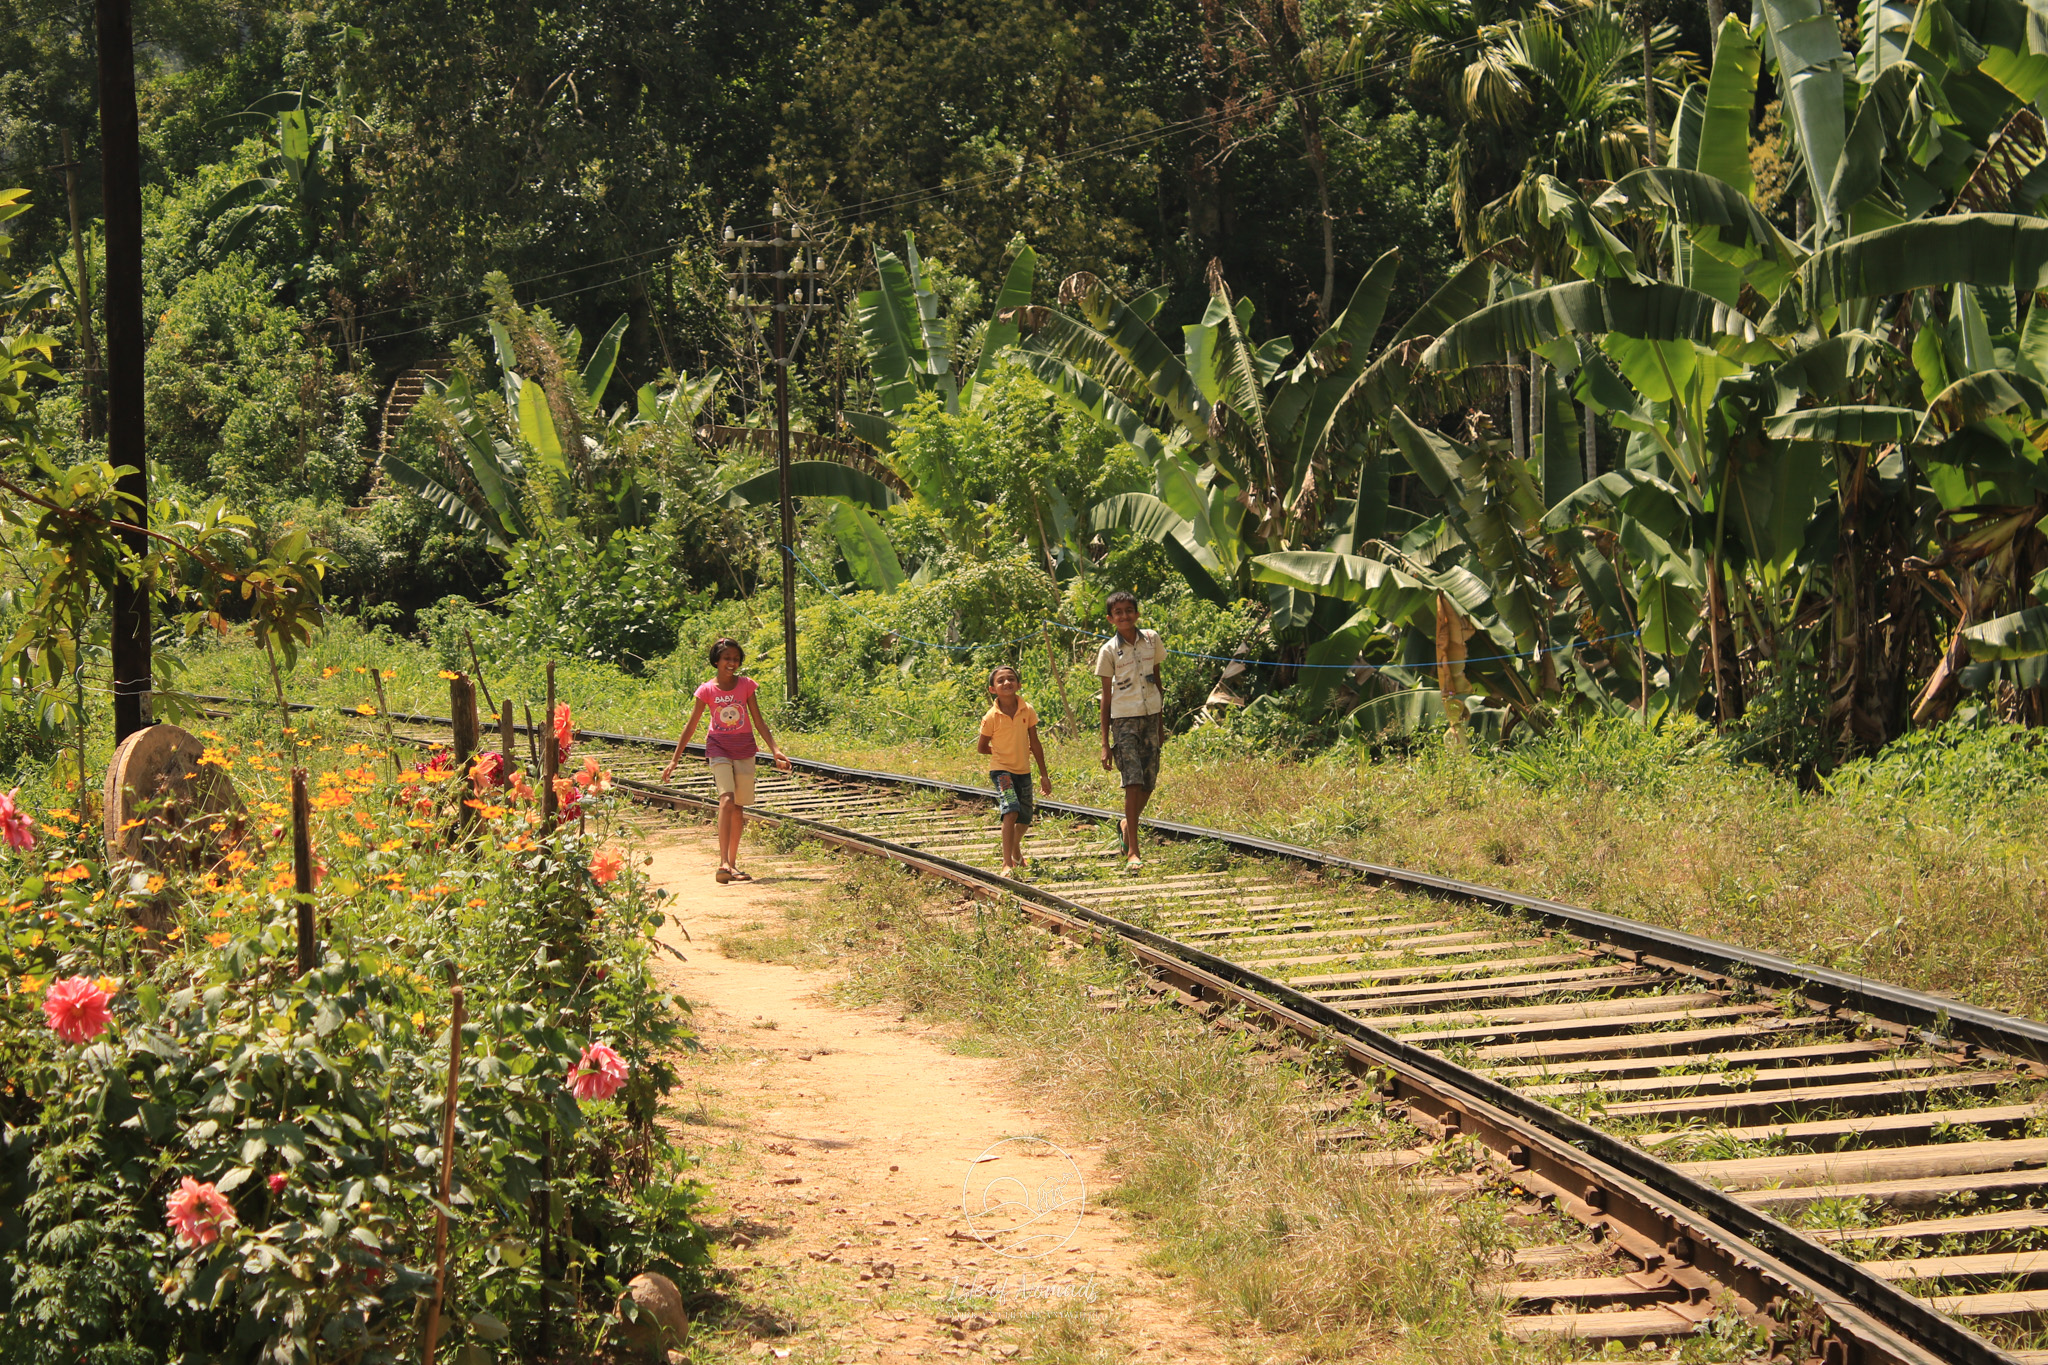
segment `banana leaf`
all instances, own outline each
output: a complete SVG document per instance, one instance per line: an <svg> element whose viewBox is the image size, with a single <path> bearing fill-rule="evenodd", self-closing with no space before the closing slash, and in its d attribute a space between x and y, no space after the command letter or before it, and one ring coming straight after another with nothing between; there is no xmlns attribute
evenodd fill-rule
<svg viewBox="0 0 2048 1365"><path fill-rule="evenodd" d="M792 497L835 498L879 511L901 503L899 495L881 481L863 472L833 461L794 461L788 470ZM778 471L771 469L730 488L718 497L718 505L733 508L773 504L779 501Z"/></svg>
<svg viewBox="0 0 2048 1365"><path fill-rule="evenodd" d="M1773 441L1826 442L1855 445L1873 445L1912 441L1924 415L1917 409L1876 405L1848 405L1799 409L1772 417L1765 424L1765 433Z"/></svg>
<svg viewBox="0 0 2048 1365"><path fill-rule="evenodd" d="M1445 372L1483 364L1499 364L1565 336L1620 336L1657 341L1690 341L1709 346L1724 336L1753 341L1757 330L1742 314L1706 294L1667 283L1634 284L1621 281L1581 282L1531 291L1494 304L1453 325L1422 355L1421 368Z"/></svg>
<svg viewBox="0 0 2048 1365"><path fill-rule="evenodd" d="M1767 53L1775 68L1785 122L1791 133L1808 186L1812 187L1825 225L1833 228L1842 220L1838 206L1820 191L1832 183L1842 156L1845 139L1845 69L1848 64L1832 8L1818 0L1759 0L1756 10L1768 39Z"/></svg>
<svg viewBox="0 0 2048 1365"><path fill-rule="evenodd" d="M600 404L611 379L620 347L621 340L630 320L629 315L621 315L599 340L591 353L580 374L580 383L588 402L594 406Z"/></svg>
<svg viewBox="0 0 2048 1365"><path fill-rule="evenodd" d="M855 579L865 587L878 592L892 592L907 580L895 551L884 530L870 514L857 504L836 500L827 512L826 523Z"/></svg>
<svg viewBox="0 0 2048 1365"><path fill-rule="evenodd" d="M1787 336L1806 322L1845 300L1884 297L1922 288L1974 284L2009 286L2023 293L2048 290L2048 220L2008 214L1957 214L1905 223L1852 237L1814 254L1799 269L1762 324L1765 333Z"/></svg>
<svg viewBox="0 0 2048 1365"><path fill-rule="evenodd" d="M2048 654L2048 606L2035 606L1969 627L1961 632L1961 637L1972 658L1979 662L2025 659Z"/></svg>
<svg viewBox="0 0 2048 1365"><path fill-rule="evenodd" d="M1932 442L1985 418L2018 410L2035 419L2048 414L2048 391L2037 381L2010 370L1986 370L1955 381L1935 397L1913 439L1920 443Z"/></svg>
<svg viewBox="0 0 2048 1365"><path fill-rule="evenodd" d="M1221 566L1212 550L1195 539L1191 524L1164 501L1150 494L1132 493L1112 496L1090 509L1090 526L1097 530L1120 528L1159 545L1196 594L1219 605L1229 605L1230 595L1219 581Z"/></svg>
<svg viewBox="0 0 2048 1365"><path fill-rule="evenodd" d="M411 490L443 514L466 529L483 534L492 549L503 551L510 549L510 538L495 516L474 507L454 490L390 452L381 456L384 467L399 484Z"/></svg>
<svg viewBox="0 0 2048 1365"><path fill-rule="evenodd" d="M1037 264L1036 255L1028 246L1020 247L999 291L987 325L983 328L980 349L975 367L968 380L968 387L962 398L963 404L971 409L980 386L1000 353L1015 345L1021 331L1014 318L1006 320L1004 314L1030 304Z"/></svg>
<svg viewBox="0 0 2048 1365"><path fill-rule="evenodd" d="M539 458L543 466L559 476L567 477L569 471L543 386L535 380L523 379L519 385L516 414L521 437Z"/></svg>

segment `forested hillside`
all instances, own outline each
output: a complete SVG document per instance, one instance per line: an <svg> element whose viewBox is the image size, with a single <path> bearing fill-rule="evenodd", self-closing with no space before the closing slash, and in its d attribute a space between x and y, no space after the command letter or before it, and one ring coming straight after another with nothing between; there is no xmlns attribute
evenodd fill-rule
<svg viewBox="0 0 2048 1365"><path fill-rule="evenodd" d="M807 301L790 334L803 611L837 596L881 643L811 660L827 694L1016 652L1055 627L1093 629L1104 592L1125 584L1152 598L1188 655L1175 721L1248 702L1297 747L1470 724L1497 738L1575 715L1698 716L1786 771L1817 772L1951 715L2041 721L2034 574L2048 563L2037 514L2048 391L2032 305L2047 239L2037 26L2017 3L1842 9L1791 0L1744 15L1593 4L601 5L560 13L350 1L317 11L145 4L137 13L144 137L148 443L155 491L188 512L220 500L251 563L278 551L358 625L520 660L554 652L641 672L721 625L745 634L783 568L759 473L773 455L766 239L789 232ZM0 106L0 166L14 185L15 327L50 363L22 385L23 449L54 472L94 459L98 172L90 9L12 12ZM225 630L259 608L186 559L167 565L182 610ZM77 250L60 157L76 153Z"/></svg>

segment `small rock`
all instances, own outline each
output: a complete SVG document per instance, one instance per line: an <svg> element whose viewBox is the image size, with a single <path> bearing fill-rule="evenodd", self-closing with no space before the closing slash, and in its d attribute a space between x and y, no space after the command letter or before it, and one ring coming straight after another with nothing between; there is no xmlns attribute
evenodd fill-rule
<svg viewBox="0 0 2048 1365"><path fill-rule="evenodd" d="M775 1185L797 1185L802 1183L802 1176L790 1176L776 1177L773 1182Z"/></svg>
<svg viewBox="0 0 2048 1365"><path fill-rule="evenodd" d="M630 1351L645 1358L665 1361L669 1348L681 1348L687 1341L688 1318L677 1286L665 1276L651 1272L634 1276L619 1302L623 1341Z"/></svg>

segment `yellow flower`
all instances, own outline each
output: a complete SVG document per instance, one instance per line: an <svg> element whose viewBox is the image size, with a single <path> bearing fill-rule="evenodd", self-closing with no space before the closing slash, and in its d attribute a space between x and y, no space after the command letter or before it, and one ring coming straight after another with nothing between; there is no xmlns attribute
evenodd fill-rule
<svg viewBox="0 0 2048 1365"><path fill-rule="evenodd" d="M359 675L366 674L368 671L364 666L356 666L354 671Z"/></svg>
<svg viewBox="0 0 2048 1365"><path fill-rule="evenodd" d="M334 666L327 666L322 669L321 675L322 679L328 679L337 675L340 670Z"/></svg>
<svg viewBox="0 0 2048 1365"><path fill-rule="evenodd" d="M272 876L266 885L268 890L278 892L292 888L294 884L294 873L290 868L280 870Z"/></svg>
<svg viewBox="0 0 2048 1365"><path fill-rule="evenodd" d="M355 709L358 714L365 717L370 717L376 715L376 708L366 703L357 704ZM352 745L346 752L359 752L361 747Z"/></svg>
<svg viewBox="0 0 2048 1365"><path fill-rule="evenodd" d="M70 808L51 808L49 815L53 818L69 822L75 822L78 817Z"/></svg>
<svg viewBox="0 0 2048 1365"><path fill-rule="evenodd" d="M18 988L22 994L40 994L41 984L40 978L25 974L18 979Z"/></svg>
<svg viewBox="0 0 2048 1365"><path fill-rule="evenodd" d="M46 878L49 882L67 883L81 880L90 875L88 869L82 864L75 864L61 871L49 873Z"/></svg>
<svg viewBox="0 0 2048 1365"><path fill-rule="evenodd" d="M461 675L449 670L444 669L439 671L439 677L444 680L452 681Z"/></svg>
<svg viewBox="0 0 2048 1365"><path fill-rule="evenodd" d="M399 675L396 669L387 669L382 672L382 677L386 680L393 680Z"/></svg>
<svg viewBox="0 0 2048 1365"><path fill-rule="evenodd" d="M160 875L152 875L147 878L146 887L148 893L153 894L160 892L165 884L165 878Z"/></svg>
<svg viewBox="0 0 2048 1365"><path fill-rule="evenodd" d="M376 847L379 852L390 852L398 850L404 846L404 839L394 838L379 843Z"/></svg>
<svg viewBox="0 0 2048 1365"><path fill-rule="evenodd" d="M363 842L361 838L351 833L344 833L339 836L339 840L344 846L352 849L361 847Z"/></svg>
<svg viewBox="0 0 2048 1365"><path fill-rule="evenodd" d="M415 1012L411 1017L412 1022L416 1028L424 1028L426 1025L426 1018L423 1012Z"/></svg>
<svg viewBox="0 0 2048 1365"><path fill-rule="evenodd" d="M479 897L473 897L464 902L468 908L484 908L487 904L486 899Z"/></svg>
<svg viewBox="0 0 2048 1365"><path fill-rule="evenodd" d="M216 908L210 912L210 917L218 919L227 918L231 912L224 908Z"/></svg>

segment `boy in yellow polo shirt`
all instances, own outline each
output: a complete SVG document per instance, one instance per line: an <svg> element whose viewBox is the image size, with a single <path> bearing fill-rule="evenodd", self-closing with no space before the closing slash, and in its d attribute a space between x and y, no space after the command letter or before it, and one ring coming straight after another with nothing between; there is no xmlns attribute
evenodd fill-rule
<svg viewBox="0 0 2048 1365"><path fill-rule="evenodd" d="M1051 796L1052 785L1038 734L1036 711L1020 696L1021 676L1015 668L1004 664L992 670L988 685L994 701L981 723L976 751L991 758L991 778L997 790L998 808L1002 816L1002 874L1012 877L1023 864L1022 838L1034 814L1031 786L1031 766L1036 762L1042 795Z"/></svg>

